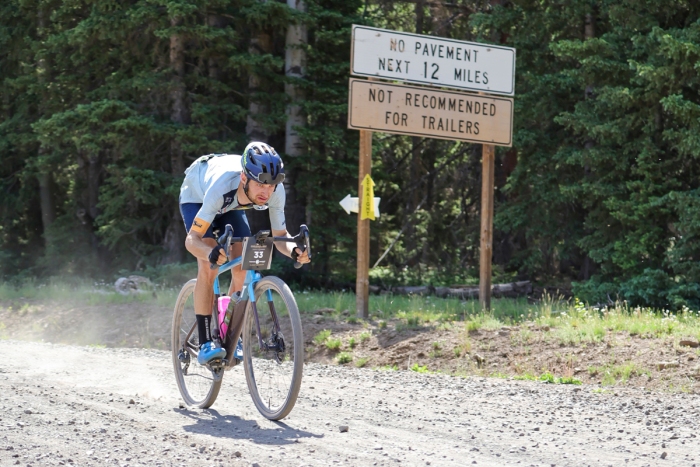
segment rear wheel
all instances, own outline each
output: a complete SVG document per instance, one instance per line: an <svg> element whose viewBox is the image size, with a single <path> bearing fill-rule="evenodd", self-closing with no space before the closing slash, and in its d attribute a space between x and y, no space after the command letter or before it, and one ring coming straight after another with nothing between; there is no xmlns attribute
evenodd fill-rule
<svg viewBox="0 0 700 467"><path fill-rule="evenodd" d="M197 356L199 348L198 333L194 307L194 289L197 279L192 279L184 285L178 296L173 315L171 344L172 348L172 358L176 380L180 393L187 405L202 408L209 408L217 398L222 382L221 377L216 378L210 369L197 363Z"/></svg>
<svg viewBox="0 0 700 467"><path fill-rule="evenodd" d="M279 420L287 416L294 406L300 389L303 369L303 332L297 304L289 287L277 277L265 277L256 285L255 295L260 327L259 335L251 302L248 303L243 328L243 359L247 384L254 403L261 414L271 420ZM262 348L259 341L263 342Z"/></svg>

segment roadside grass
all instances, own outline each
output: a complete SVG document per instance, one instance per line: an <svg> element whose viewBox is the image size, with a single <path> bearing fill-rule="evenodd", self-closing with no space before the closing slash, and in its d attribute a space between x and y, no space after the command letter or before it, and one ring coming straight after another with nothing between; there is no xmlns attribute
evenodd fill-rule
<svg viewBox="0 0 700 467"><path fill-rule="evenodd" d="M388 294L369 296L370 320L382 329L418 330L424 327L441 328L461 326L466 334L482 330L497 330L506 326L511 328L511 341L517 345L526 345L534 337L528 328L534 326L545 331L539 338L567 345L602 342L610 333L623 332L643 338L662 338L667 336L700 339L700 312L684 308L678 312L632 307L621 301L610 307L591 307L577 300L565 300L559 297L546 296L537 303L528 303L527 298L509 299L493 299L491 312L482 311L477 300L463 300L430 296L402 296ZM0 300L9 301L11 306L21 312L24 300L53 300L91 305L133 303L147 303L170 308L175 303L180 287L162 287L156 284L153 289L142 293L123 295L116 292L112 284L63 278L45 281L29 280L19 283L0 282ZM352 292L324 292L303 290L294 292L300 311L305 314L321 309L332 310L329 317L367 324L365 320L354 318L356 299ZM360 343L367 339L369 335L360 335Z"/></svg>
<svg viewBox="0 0 700 467"><path fill-rule="evenodd" d="M538 376L530 373L526 373L519 375L512 376L514 380L518 380L539 381L554 384L567 384L580 385L583 383L579 380L570 376L556 377L551 372L546 372Z"/></svg>
<svg viewBox="0 0 700 467"><path fill-rule="evenodd" d="M331 330L325 329L316 334L312 339L314 343L318 346L324 345L329 338L331 334Z"/></svg>
<svg viewBox="0 0 700 467"><path fill-rule="evenodd" d="M173 307L179 292L179 288L154 286L151 290L125 295L116 292L114 285L101 282L91 282L83 280L77 280L70 282L62 282L52 279L47 282L40 282L28 279L20 284L12 284L5 282L0 282L0 300L11 301L34 300L52 300L70 303L77 303L87 305L145 303L154 304L160 306Z"/></svg>
<svg viewBox="0 0 700 467"><path fill-rule="evenodd" d="M628 362L620 365L608 364L601 366L594 366L587 369L590 376L600 378L600 384L604 386L612 386L619 384L626 383L632 376L643 376L652 374L648 371L631 362Z"/></svg>
<svg viewBox="0 0 700 467"><path fill-rule="evenodd" d="M333 352L337 352L339 351L342 344L341 340L338 338L328 338L325 343L327 349Z"/></svg>
<svg viewBox="0 0 700 467"><path fill-rule="evenodd" d="M409 369L412 371L419 373L430 373L427 366L421 366L416 363Z"/></svg>
<svg viewBox="0 0 700 467"><path fill-rule="evenodd" d="M342 352L337 356L337 360L339 364L346 364L352 362L353 358L352 354L346 352Z"/></svg>
<svg viewBox="0 0 700 467"><path fill-rule="evenodd" d="M369 358L367 357L362 357L355 360L355 365L357 368L361 368L365 367L369 360Z"/></svg>

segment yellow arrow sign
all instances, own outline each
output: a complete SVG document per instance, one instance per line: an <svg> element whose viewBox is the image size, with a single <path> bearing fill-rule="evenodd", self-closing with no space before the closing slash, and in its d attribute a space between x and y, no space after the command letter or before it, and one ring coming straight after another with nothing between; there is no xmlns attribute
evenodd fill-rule
<svg viewBox="0 0 700 467"><path fill-rule="evenodd" d="M362 205L360 210L361 218L362 220L366 219L375 220L374 201L374 190L373 192L374 183L369 174L366 174L364 178L361 185L363 190L362 197Z"/></svg>

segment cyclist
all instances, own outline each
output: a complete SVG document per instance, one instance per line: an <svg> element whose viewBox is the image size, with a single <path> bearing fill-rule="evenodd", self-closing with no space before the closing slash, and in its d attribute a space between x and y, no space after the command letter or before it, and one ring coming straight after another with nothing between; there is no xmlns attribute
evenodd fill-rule
<svg viewBox="0 0 700 467"><path fill-rule="evenodd" d="M198 363L203 365L217 358L225 358L226 350L213 342L210 333L210 327L213 298L213 283L219 270L209 265L222 265L227 261L226 254L214 238L214 230L223 231L227 223L232 225L235 237L251 236L251 231L244 211L248 209L268 210L273 236L290 236L286 229L284 211L285 199L283 162L274 148L262 142L251 142L245 149L243 155L213 154L200 157L185 171L186 176L181 188L179 203L187 234L185 245L188 251L197 258L198 270L194 294L194 303L200 347ZM310 262L307 252L302 253L299 249L286 242L276 242L277 250L303 264ZM242 288L246 273L240 265L232 269L231 297ZM229 258L239 257L242 252L242 243L233 243Z"/></svg>

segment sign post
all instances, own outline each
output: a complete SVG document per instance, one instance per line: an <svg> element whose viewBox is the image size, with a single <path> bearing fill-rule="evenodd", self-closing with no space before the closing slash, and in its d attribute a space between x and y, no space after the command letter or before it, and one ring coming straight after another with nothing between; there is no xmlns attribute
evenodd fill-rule
<svg viewBox="0 0 700 467"><path fill-rule="evenodd" d="M480 270L479 297L481 308L486 310L490 310L491 303L493 232L494 192L495 147L496 146L488 144L484 144L482 148L482 182L481 205L481 224L480 247Z"/></svg>
<svg viewBox="0 0 700 467"><path fill-rule="evenodd" d="M348 128L360 130L360 165L358 187L360 211L365 215L358 215L357 314L361 317L368 317L369 269L369 229L371 185L361 183L371 171L371 131L482 143L481 237L480 242L480 300L482 308L490 310L492 270L495 146L512 146L513 99L488 94L514 95L516 49L512 48L354 25L352 31L351 74L368 77L368 80L350 79ZM377 78L477 92L481 95L400 84L378 82Z"/></svg>
<svg viewBox="0 0 700 467"><path fill-rule="evenodd" d="M366 319L369 315L369 280L370 220L369 216L358 215L357 260L356 295L356 312L358 317ZM371 177L372 131L361 130L360 135L359 154L358 201L361 212L366 203L365 196L365 191L363 185L366 177ZM374 212L372 209L372 217L374 217ZM374 203L372 198L369 203Z"/></svg>

